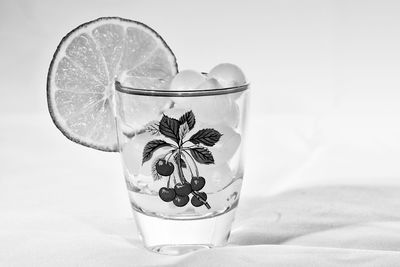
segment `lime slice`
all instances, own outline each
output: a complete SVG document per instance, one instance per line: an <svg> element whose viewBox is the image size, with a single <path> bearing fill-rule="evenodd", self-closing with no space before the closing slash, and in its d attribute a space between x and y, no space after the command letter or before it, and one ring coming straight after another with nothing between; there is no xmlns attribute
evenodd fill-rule
<svg viewBox="0 0 400 267"><path fill-rule="evenodd" d="M177 73L177 67L176 58L166 43L154 30L139 22L116 17L103 17L79 26L66 35L59 44L51 62L47 79L47 93L48 107L53 121L57 127L66 137L75 142L89 147L104 151L117 151L117 141L113 111L112 100L115 78L122 74L129 75L131 82L138 86L145 86L153 88L160 88Z"/></svg>

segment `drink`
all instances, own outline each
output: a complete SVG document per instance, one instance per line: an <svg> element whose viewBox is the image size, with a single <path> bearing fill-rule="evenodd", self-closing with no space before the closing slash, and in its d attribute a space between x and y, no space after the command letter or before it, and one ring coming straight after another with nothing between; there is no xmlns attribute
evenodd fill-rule
<svg viewBox="0 0 400 267"><path fill-rule="evenodd" d="M124 169L124 173L130 200L142 238L148 248L164 253L178 254L203 247L211 247L225 245L229 236L231 226L239 199L243 176L242 151L243 120L247 85L235 87L231 89L218 89L173 91L141 90L116 83L117 126L119 145ZM141 109L133 113L129 109L133 103L142 103ZM148 118L139 125L137 117ZM162 229L161 233L150 229ZM237 110L233 117L231 110ZM153 107L158 107L157 112Z"/></svg>
<svg viewBox="0 0 400 267"><path fill-rule="evenodd" d="M77 28L67 35L60 44L51 63L48 80L48 94L49 110L56 125L69 139L83 145L100 150L120 152L129 198L141 238L148 249L167 254L179 254L205 247L223 246L227 242L239 199L243 176L242 154L247 93L248 85L242 72L237 66L230 64L219 64L206 74L190 70L178 72L175 58L170 49L157 33L142 23L118 18L100 18Z"/></svg>

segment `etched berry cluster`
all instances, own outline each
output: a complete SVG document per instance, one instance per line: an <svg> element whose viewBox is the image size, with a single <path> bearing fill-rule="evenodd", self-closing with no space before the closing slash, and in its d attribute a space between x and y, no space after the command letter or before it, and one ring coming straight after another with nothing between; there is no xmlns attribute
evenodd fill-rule
<svg viewBox="0 0 400 267"><path fill-rule="evenodd" d="M191 204L195 207L199 207L203 205L209 209L211 208L207 201L207 193L199 191L205 187L206 179L199 174L197 164L214 164L214 159L211 151L207 148L215 145L220 139L222 134L211 128L202 129L187 138L190 132L195 126L196 120L192 111L188 111L178 119L170 118L164 114L161 120L155 124L149 125L148 131L156 135L161 134L174 142L171 143L161 139L152 140L144 146L142 164L146 162L152 158L155 151L161 148L169 147L168 152L154 159L152 165L152 173L154 180L159 180L163 178L167 178L166 187L162 187L159 191L159 197L166 202L173 202L175 206L180 207L186 206L190 200ZM190 174L190 179L184 175L184 169L188 169Z"/></svg>

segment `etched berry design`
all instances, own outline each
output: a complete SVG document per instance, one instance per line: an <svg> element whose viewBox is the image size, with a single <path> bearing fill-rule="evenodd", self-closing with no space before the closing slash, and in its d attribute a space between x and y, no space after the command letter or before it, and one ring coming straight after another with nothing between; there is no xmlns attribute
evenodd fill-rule
<svg viewBox="0 0 400 267"><path fill-rule="evenodd" d="M164 159L159 159L156 163L156 169L157 173L163 176L167 176L171 175L174 171L174 165L170 162L169 162Z"/></svg>
<svg viewBox="0 0 400 267"><path fill-rule="evenodd" d="M164 114L158 125L158 133L164 136L172 142L168 142L161 139L152 140L144 146L142 164L152 159L154 152L161 148L170 148L166 154L154 158L152 164L152 173L154 181L167 178L166 187L162 187L159 191L159 197L166 202L171 202L178 207L184 207L190 202L195 207L199 207L203 205L210 210L211 206L207 203L207 194L204 192L200 192L204 187L206 183L205 177L200 176L198 169L197 164L214 164L214 159L211 151L207 148L215 145L220 139L222 134L211 128L202 129L188 137L190 132L194 128L196 121L195 117L192 111L188 111L178 119L170 118ZM184 169L189 170L190 176L185 178Z"/></svg>

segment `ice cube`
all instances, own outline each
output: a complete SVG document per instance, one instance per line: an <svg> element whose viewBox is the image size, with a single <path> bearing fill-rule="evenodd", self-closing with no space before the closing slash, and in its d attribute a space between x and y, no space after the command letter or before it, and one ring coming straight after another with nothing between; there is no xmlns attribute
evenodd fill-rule
<svg viewBox="0 0 400 267"><path fill-rule="evenodd" d="M168 108L172 105L172 100L167 98L135 95L125 94L117 92L116 96L117 100L117 112L121 119L123 123L129 126L134 131L139 131L148 123L155 120L159 120L161 116L163 111ZM121 80L121 83L125 86L131 86L130 79Z"/></svg>
<svg viewBox="0 0 400 267"><path fill-rule="evenodd" d="M198 86L197 87L196 89L217 89L222 88L222 85L214 78L207 78L206 81L205 81Z"/></svg>
<svg viewBox="0 0 400 267"><path fill-rule="evenodd" d="M223 64L219 64L213 68L212 68L208 74L209 79L210 78L214 78L224 87L231 87L238 86L242 85L246 83L246 79L244 74L241 69L237 66L233 64L229 63L221 63Z"/></svg>
<svg viewBox="0 0 400 267"><path fill-rule="evenodd" d="M224 123L232 127L236 127L239 119L239 108L232 97L228 95L218 95L216 96L186 97L176 97L172 98L175 106L187 110L191 110L195 113L196 120L206 122L211 125ZM171 84L171 88L184 90L191 89L195 90L208 89L218 89L223 87L216 78L209 78L197 72L190 70L186 70L177 74Z"/></svg>
<svg viewBox="0 0 400 267"><path fill-rule="evenodd" d="M217 131L222 135L217 143L212 146L206 148L212 153L214 160L214 165L222 165L230 161L235 154L238 150L240 146L241 142L241 135L237 132L231 127L225 124L220 124L211 126L207 124L201 122L197 122L195 127L188 133L185 140L190 138L194 134L203 129L209 128L213 129Z"/></svg>
<svg viewBox="0 0 400 267"><path fill-rule="evenodd" d="M130 175L139 175L142 161L142 154L145 144L149 141L152 136L148 133L142 133L144 134L137 135L130 139L127 143L123 145L121 154L122 154L123 161L125 169L127 169Z"/></svg>
<svg viewBox="0 0 400 267"><path fill-rule="evenodd" d="M222 165L228 162L233 156L237 151L241 142L241 135L232 128L226 125L221 124L219 125L215 125L213 128L222 134L220 140L213 146L208 148L213 154L215 165Z"/></svg>
<svg viewBox="0 0 400 267"><path fill-rule="evenodd" d="M146 124L152 121L157 121L160 119L163 112L165 110L171 105L172 101L168 99L155 97L131 95L124 94L118 96L119 98L117 107L117 111L123 123L127 125L135 131L141 130Z"/></svg>
<svg viewBox="0 0 400 267"><path fill-rule="evenodd" d="M180 107L178 104L176 107L169 109L165 110L164 113L167 116L171 118L173 118L179 120L180 117L185 114L188 110L187 108Z"/></svg>
<svg viewBox="0 0 400 267"><path fill-rule="evenodd" d="M230 183L231 183L234 175L230 168L228 164L218 165L220 166L210 165L205 165L199 164L198 169L199 167L199 175L205 178L206 182L203 191L207 193L212 193L217 192L221 190L226 187Z"/></svg>
<svg viewBox="0 0 400 267"><path fill-rule="evenodd" d="M206 76L205 76L199 72L192 70L183 70L178 73L173 79L170 84L170 89L173 90L188 90L195 89L201 84L206 81Z"/></svg>
<svg viewBox="0 0 400 267"><path fill-rule="evenodd" d="M186 103L187 109L191 109L195 114L196 118L199 122L203 122L210 125L225 124L235 128L238 124L239 116L239 109L236 103L227 95L219 95L217 96L206 96L194 98L188 103ZM180 104L184 104L182 101Z"/></svg>

